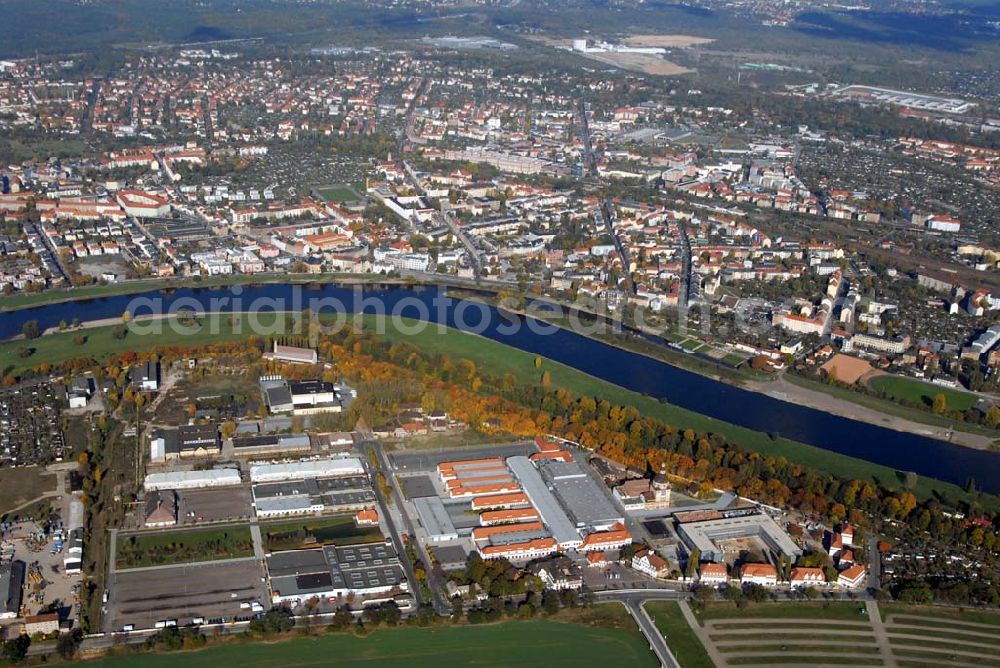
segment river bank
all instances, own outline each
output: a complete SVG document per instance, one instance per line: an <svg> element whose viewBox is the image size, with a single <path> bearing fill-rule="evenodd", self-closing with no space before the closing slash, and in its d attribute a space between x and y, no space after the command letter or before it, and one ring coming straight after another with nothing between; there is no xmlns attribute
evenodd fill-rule
<svg viewBox="0 0 1000 668"><path fill-rule="evenodd" d="M937 416L921 414L918 410L893 403L891 413L867 406L852 398L837 397L828 392L810 388L789 381L784 373L772 376L729 367L719 362L696 358L702 364L691 364L693 357L642 339L636 340L622 333L615 334L591 335L594 339L611 346L680 367L716 381L768 396L783 401L811 408L841 417L916 435L923 436L974 449L994 451L1000 438L1000 431L996 435L972 432L967 424L933 424L931 420L942 420ZM566 329L565 318L548 317L536 311L513 310L519 316L536 318ZM655 331L640 331L642 335L655 336ZM601 316L580 310L585 314L595 317ZM912 417L893 413L912 413ZM550 302L562 306L567 305Z"/></svg>
<svg viewBox="0 0 1000 668"><path fill-rule="evenodd" d="M586 374L649 397L651 401L684 411L676 416L696 429L713 432L738 428L733 442L746 442L754 450L782 451L781 455L800 460L802 444L811 444L828 453L836 453L890 467L888 474L904 469L961 486L972 475L978 479L994 469L1000 481L1000 455L929 437L924 426L904 425L913 431L895 430L878 419L868 422L809 407L786 393L784 398L769 395L770 384L749 391L739 374L736 381L725 377L738 372L718 366L709 374L684 368L661 358L671 352L653 347L654 343L641 336L607 340L544 324L545 333L535 331L544 325L533 319L524 320L513 332L505 330L513 316L486 304L471 307L465 302L438 299L445 293L443 289L421 285L382 286L365 291L363 304L351 288L309 281L309 285L263 284L242 289L243 305L259 300L280 308L300 310L323 300L337 301L350 313L373 302L387 313L421 317L464 331L474 331L491 340L565 364ZM138 299L153 300L166 312L173 304L206 308L227 294L216 290L181 288L167 293L150 292L132 297L121 296L12 312L0 320L0 334L11 337L26 321L36 319L43 330L73 318L121 322L121 313ZM127 348L190 344L191 339L166 329L162 338L140 342L130 337L128 344L110 334L113 327L97 328L83 346L74 343L74 333L51 334L28 345L39 350L24 356L23 344L0 346L0 367L7 373L42 363L112 353ZM246 337L222 321L217 341ZM845 476L848 468L867 477L858 467L838 467ZM817 404L846 412L851 407ZM461 315L472 316L471 322L455 322ZM40 344L51 336L58 345ZM809 459L823 459L816 453L809 453ZM885 481L885 470L877 475ZM663 354L649 355L650 349ZM425 343L411 338L417 346Z"/></svg>
<svg viewBox="0 0 1000 668"><path fill-rule="evenodd" d="M895 430L928 437L971 448L985 450L993 450L997 438L955 429L918 422L890 414L817 390L813 390L791 382L783 376L773 380L761 382L752 380L745 385L745 389L762 393L771 397L851 419Z"/></svg>
<svg viewBox="0 0 1000 668"><path fill-rule="evenodd" d="M378 274L336 273L313 274L239 274L201 278L141 279L101 285L52 289L39 293L4 296L0 302L0 313L14 312L49 305L136 294L151 291L171 291L184 288L199 289L216 289L229 287L277 284L302 285L396 285L457 286L474 288L478 285L471 280L445 277L423 278L411 276L389 276ZM484 286L480 289L492 292L503 290L506 286Z"/></svg>
<svg viewBox="0 0 1000 668"><path fill-rule="evenodd" d="M639 376L661 365L664 371L674 368L602 343L586 344L595 350L584 359L621 356L623 360L612 362L609 367L625 371L619 378L607 380L600 368L582 370L550 358L567 349L565 343L555 342L552 352L544 350L527 351L487 337L451 328L426 327L416 334L410 327L415 321L403 321L398 328L391 319L368 315L363 317L364 328L377 335L419 347L427 353L474 360L483 371L498 376L511 373L519 383L537 383L543 370L549 373L552 384L578 396L597 396L614 404L633 407L642 414L695 432L716 433L748 450L798 463L846 479L864 479L891 485L902 478L897 471L910 469L910 461L900 468L894 460L904 461L904 454L934 462L945 459L961 470L990 470L983 464L963 464L966 449L934 441L905 445L897 458L894 447L881 456L878 449L861 448L849 455L832 449L868 442L893 444L897 437L860 435L873 428L850 422L844 439L816 445L772 431L762 431L719 419L665 400L661 390L633 388ZM141 352L163 346L209 345L243 340L252 333L238 327L240 320L227 314L206 315L196 332L181 332L165 325L160 333L141 334L129 333L124 341L114 336L121 317L106 324L71 332L57 331L34 340L36 350L26 360L15 353L20 346L0 344L0 365L19 364L26 368L46 361L54 365L80 356L100 360L126 349ZM914 491L920 498L936 497L992 505L994 497L966 494L957 483L941 480L934 472L948 473L939 467L912 465L921 475ZM782 417L768 408L745 405L751 415L775 415L766 429L786 429L791 424L803 424L802 417L785 416L793 422L784 424ZM716 383L719 401L728 407L741 405L731 392L757 397L743 390L727 390L728 385ZM819 425L809 433L824 435L836 429ZM687 394L703 394L698 388L683 385ZM934 452L943 448L958 451L951 455ZM535 366L536 354L543 358L541 370ZM75 343L81 333L86 337L82 344ZM887 460L880 465L871 458ZM665 378L668 386L677 386Z"/></svg>

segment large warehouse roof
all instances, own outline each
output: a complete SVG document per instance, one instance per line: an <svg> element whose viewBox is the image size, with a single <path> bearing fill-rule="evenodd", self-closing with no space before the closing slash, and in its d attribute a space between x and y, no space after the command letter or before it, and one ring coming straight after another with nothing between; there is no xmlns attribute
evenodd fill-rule
<svg viewBox="0 0 1000 668"><path fill-rule="evenodd" d="M285 463L256 465L251 467L250 474L252 482L268 482L304 478L317 478L360 474L364 473L364 469L359 458L337 458L335 459L313 460Z"/></svg>
<svg viewBox="0 0 1000 668"><path fill-rule="evenodd" d="M188 471L179 471L149 474L145 477L144 486L147 492L167 489L187 489L239 485L241 481L239 472L234 469L216 469L200 471L196 470Z"/></svg>
<svg viewBox="0 0 1000 668"><path fill-rule="evenodd" d="M580 535L573 523L550 490L549 490L535 466L527 457L518 456L507 459L507 464L528 496L532 504L539 512L545 525L553 535L559 545L578 543L582 540Z"/></svg>
<svg viewBox="0 0 1000 668"><path fill-rule="evenodd" d="M563 462L551 459L538 461L538 468L543 479L549 486L576 526L585 526L591 529L601 529L623 521L622 513L614 506L593 478L576 462Z"/></svg>
<svg viewBox="0 0 1000 668"><path fill-rule="evenodd" d="M421 524L427 533L430 540L437 541L455 539L458 534L449 514L442 501L438 496L432 497L420 497L413 500Z"/></svg>

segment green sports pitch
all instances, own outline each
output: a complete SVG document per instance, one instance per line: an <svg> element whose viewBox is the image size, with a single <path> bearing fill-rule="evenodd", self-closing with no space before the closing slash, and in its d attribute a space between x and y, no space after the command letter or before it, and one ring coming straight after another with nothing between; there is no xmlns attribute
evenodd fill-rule
<svg viewBox="0 0 1000 668"><path fill-rule="evenodd" d="M352 188L345 186L331 186L317 189L318 194L326 201L331 202L344 202L357 201L362 199Z"/></svg>
<svg viewBox="0 0 1000 668"><path fill-rule="evenodd" d="M884 392L896 399L906 399L916 403L931 406L936 395L941 394L945 398L948 409L953 410L964 411L975 405L978 399L977 395L961 391L919 380L890 375L874 377L870 382L872 388Z"/></svg>

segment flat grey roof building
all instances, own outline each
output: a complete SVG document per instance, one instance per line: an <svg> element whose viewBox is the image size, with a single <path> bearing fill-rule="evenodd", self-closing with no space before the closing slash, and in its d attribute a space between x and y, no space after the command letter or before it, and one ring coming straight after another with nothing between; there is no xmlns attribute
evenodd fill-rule
<svg viewBox="0 0 1000 668"><path fill-rule="evenodd" d="M363 476L348 476L339 478L312 478L255 484L252 489L254 504L258 516L268 516L317 512L325 510L352 509L374 505L375 497L367 478Z"/></svg>
<svg viewBox="0 0 1000 668"><path fill-rule="evenodd" d="M333 546L306 550L298 550L274 553L267 558L267 569L275 600L307 599L316 596L320 597L342 595L350 591L361 594L387 591L396 588L404 590L408 588L398 556L392 547L381 543L337 547Z"/></svg>
<svg viewBox="0 0 1000 668"><path fill-rule="evenodd" d="M439 496L415 498L413 502L421 525L427 533L429 541L436 542L455 540L458 536L456 529L447 510Z"/></svg>
<svg viewBox="0 0 1000 668"><path fill-rule="evenodd" d="M25 573L25 563L19 560L15 560L0 564L0 618L13 618L19 616L22 600L22 595Z"/></svg>
<svg viewBox="0 0 1000 668"><path fill-rule="evenodd" d="M576 526L596 530L606 529L618 522L624 522L624 516L612 503L606 494L578 462L564 462L551 460L540 460L538 468L541 476Z"/></svg>
<svg viewBox="0 0 1000 668"><path fill-rule="evenodd" d="M522 531L498 533L490 536L488 543L492 546L504 546L527 542L533 540L551 537L549 532L543 528L539 530L526 530Z"/></svg>
<svg viewBox="0 0 1000 668"><path fill-rule="evenodd" d="M719 562L724 560L724 551L719 544L724 541L749 537L757 537L770 549L787 558L800 556L802 551L771 517L754 509L742 509L730 511L721 511L714 517L702 520L689 522L680 522L677 527L678 534L689 549L698 549L703 560Z"/></svg>
<svg viewBox="0 0 1000 668"><path fill-rule="evenodd" d="M436 546L431 548L431 551L438 562L444 570L459 570L465 567L469 553L462 544L454 544L456 545Z"/></svg>
<svg viewBox="0 0 1000 668"><path fill-rule="evenodd" d="M581 543L582 539L574 523L561 506L555 496L549 489L534 465L527 457L521 456L508 458L507 464L533 505L539 513L544 524L549 530L559 545L566 545L575 546Z"/></svg>
<svg viewBox="0 0 1000 668"><path fill-rule="evenodd" d="M418 476L407 476L398 478L402 485L405 496L409 499L414 499L422 497L436 496L437 492L435 487L429 476L424 475Z"/></svg>
<svg viewBox="0 0 1000 668"><path fill-rule="evenodd" d="M266 483L261 483L254 485L254 497L259 498L300 494L319 494L331 492L339 492L370 489L369 480L363 476L347 476L340 478L328 478L324 479L308 478L297 480Z"/></svg>

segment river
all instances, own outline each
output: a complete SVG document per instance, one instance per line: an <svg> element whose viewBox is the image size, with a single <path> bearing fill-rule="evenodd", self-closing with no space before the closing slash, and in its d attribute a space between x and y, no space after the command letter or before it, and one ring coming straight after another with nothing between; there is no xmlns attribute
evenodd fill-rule
<svg viewBox="0 0 1000 668"><path fill-rule="evenodd" d="M445 298L442 290L434 287L396 286L364 289L362 302L352 288L331 285L307 286L267 284L235 288L183 288L167 292L155 291L48 305L0 314L0 340L18 334L24 322L35 319L43 329L78 318L82 321L119 317L128 307L137 315L149 313L152 302L163 312L185 306L204 311L287 310L296 311L313 305L314 310L381 312L447 324L571 366L601 379L711 417L761 432L773 433L820 448L961 485L973 476L982 490L1000 494L1000 453L971 449L911 433L901 432L841 417L740 388L560 328L499 314L493 307ZM314 300L335 300L340 306L322 305Z"/></svg>

